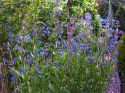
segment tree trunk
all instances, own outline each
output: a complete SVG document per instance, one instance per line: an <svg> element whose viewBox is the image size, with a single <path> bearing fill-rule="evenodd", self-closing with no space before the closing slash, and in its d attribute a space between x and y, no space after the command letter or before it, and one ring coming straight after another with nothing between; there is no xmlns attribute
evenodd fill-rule
<svg viewBox="0 0 125 93"><path fill-rule="evenodd" d="M69 13L69 5L71 1L72 0L68 0L67 3L67 35L69 46L71 44L72 40L73 32L72 28L71 19Z"/></svg>

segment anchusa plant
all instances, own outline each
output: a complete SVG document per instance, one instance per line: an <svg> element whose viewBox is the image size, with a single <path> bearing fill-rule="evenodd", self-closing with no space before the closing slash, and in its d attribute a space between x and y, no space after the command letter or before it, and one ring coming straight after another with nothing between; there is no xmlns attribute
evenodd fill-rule
<svg viewBox="0 0 125 93"><path fill-rule="evenodd" d="M87 19L86 20L86 27L83 29L86 31L81 31L81 28L80 28L75 27L78 29L77 35L76 32L74 36L73 35L70 45L68 42L65 38L62 37L63 31L63 29L67 28L66 23L64 22L59 23L58 16L56 16L56 20L57 24L56 25L54 25L58 27L54 27L50 25L44 24L40 26L34 23L31 29L28 32L27 29L28 23L23 22L21 31L18 35L16 39L12 39L14 38L10 36L13 34L9 31L10 39L9 37L10 42L4 44L8 51L7 51L10 55L11 60L10 62L7 58L3 58L3 62L12 66L13 67L9 67L11 76L10 80L12 81L11 85L16 88L15 89L14 91L16 91L34 93L82 93L86 92L89 93L93 93L97 92L100 93L108 86L112 76L116 76L117 75L112 72L114 72L117 61L116 57L114 56L118 54L116 47L118 43L118 37L112 36L113 29L112 31L110 28L109 35L109 42L105 44L105 41L99 37L98 38L91 33L91 29L87 29L92 26L91 25L91 17ZM80 19L80 21L75 23L76 24L81 24L81 20L84 24L83 19ZM60 4L62 3L57 3L58 0L56 2L52 2L53 6L55 4ZM61 13L55 9L59 16ZM105 53L105 47L108 51L108 53ZM56 29L56 34L55 32Z"/></svg>

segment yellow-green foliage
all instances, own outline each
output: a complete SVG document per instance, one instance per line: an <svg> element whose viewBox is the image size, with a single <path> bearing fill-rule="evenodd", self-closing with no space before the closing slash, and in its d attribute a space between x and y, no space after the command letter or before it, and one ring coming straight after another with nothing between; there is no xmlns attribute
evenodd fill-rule
<svg viewBox="0 0 125 93"><path fill-rule="evenodd" d="M117 57L118 58L118 62L117 65L120 73L121 79L121 80L125 82L125 33L124 33L121 38L122 42L123 43L120 42L118 46L118 51L119 53Z"/></svg>

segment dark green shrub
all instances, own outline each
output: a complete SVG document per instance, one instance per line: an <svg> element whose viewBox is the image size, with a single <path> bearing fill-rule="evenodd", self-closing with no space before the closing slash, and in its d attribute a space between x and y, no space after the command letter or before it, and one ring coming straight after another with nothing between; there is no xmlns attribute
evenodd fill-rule
<svg viewBox="0 0 125 93"><path fill-rule="evenodd" d="M119 53L117 57L118 59L118 63L117 64L119 71L120 77L122 82L125 82L125 33L124 33L121 38L122 42L121 44L121 40L118 46L118 51Z"/></svg>
<svg viewBox="0 0 125 93"><path fill-rule="evenodd" d="M125 31L125 8L123 4L120 4L120 5L117 11L115 16L115 20L119 20L120 24L120 25L119 29Z"/></svg>

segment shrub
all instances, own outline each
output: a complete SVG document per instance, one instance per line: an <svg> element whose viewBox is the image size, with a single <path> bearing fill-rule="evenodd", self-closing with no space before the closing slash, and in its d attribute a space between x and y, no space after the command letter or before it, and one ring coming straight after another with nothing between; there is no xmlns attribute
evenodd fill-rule
<svg viewBox="0 0 125 93"><path fill-rule="evenodd" d="M123 4L120 4L120 5L117 11L115 16L115 20L119 20L120 24L120 25L119 29L125 31L125 16L124 18L125 12L125 8Z"/></svg>
<svg viewBox="0 0 125 93"><path fill-rule="evenodd" d="M118 51L119 53L117 57L118 59L118 64L117 64L119 71L119 73L121 77L120 77L122 82L125 82L125 68L124 70L125 64L125 53L124 55L125 51L125 33L124 33L121 38L122 43L119 43L118 47Z"/></svg>

